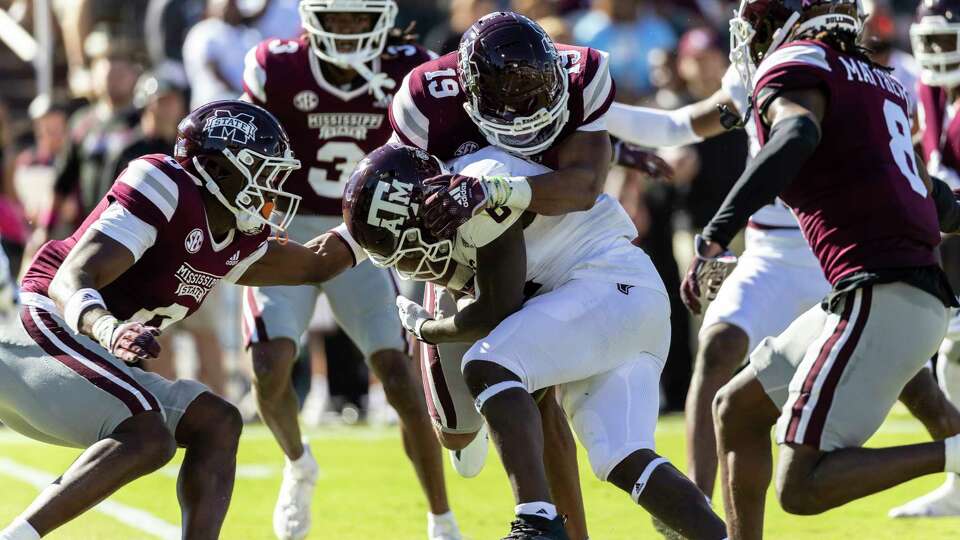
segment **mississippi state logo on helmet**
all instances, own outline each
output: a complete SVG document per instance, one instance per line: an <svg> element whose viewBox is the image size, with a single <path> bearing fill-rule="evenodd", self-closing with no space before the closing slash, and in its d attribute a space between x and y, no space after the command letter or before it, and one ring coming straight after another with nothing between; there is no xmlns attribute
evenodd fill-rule
<svg viewBox="0 0 960 540"><path fill-rule="evenodd" d="M860 33L863 17L860 0L741 0L740 6L730 24L731 44L730 61L736 68L748 90L753 88L753 74L763 59L782 45L798 35L826 31L849 32L856 36Z"/></svg>
<svg viewBox="0 0 960 540"><path fill-rule="evenodd" d="M424 180L442 173L443 169L439 161L422 150L396 143L388 143L372 152L359 162L345 189L343 199L343 218L351 235L367 253L374 264L381 267L394 267L403 278L424 281L437 280L446 274L452 254L452 241L433 238L423 225L419 212L426 197L423 184Z"/></svg>
<svg viewBox="0 0 960 540"><path fill-rule="evenodd" d="M283 185L290 173L300 167L299 161L294 158L287 135L275 117L264 109L250 103L236 100L210 102L193 111L179 123L174 156L179 163L202 178L206 189L236 216L237 227L242 233L255 234L269 226L284 231L296 213L301 198L283 190Z"/></svg>
<svg viewBox="0 0 960 540"><path fill-rule="evenodd" d="M928 86L952 87L960 85L960 35L960 0L924 0L918 5L916 21L911 25L910 34L914 56L921 67L921 81Z"/></svg>
<svg viewBox="0 0 960 540"><path fill-rule="evenodd" d="M496 12L479 19L463 34L458 51L458 75L466 96L464 108L490 144L520 155L536 155L548 149L560 133L568 119L569 79L555 45L542 28L530 19L513 12Z"/></svg>

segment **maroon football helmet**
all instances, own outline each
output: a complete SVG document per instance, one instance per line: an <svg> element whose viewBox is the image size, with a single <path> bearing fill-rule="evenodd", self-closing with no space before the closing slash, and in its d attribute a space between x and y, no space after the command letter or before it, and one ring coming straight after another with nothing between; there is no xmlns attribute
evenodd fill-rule
<svg viewBox="0 0 960 540"><path fill-rule="evenodd" d="M238 230L247 234L256 234L266 226L284 231L296 213L300 197L283 190L283 185L290 173L300 167L300 162L294 158L287 134L274 116L259 106L239 100L224 100L208 103L193 111L180 122L174 154L175 159L188 170L200 176L206 188L227 208L236 216ZM239 187L239 192L229 200L223 188L231 193Z"/></svg>
<svg viewBox="0 0 960 540"><path fill-rule="evenodd" d="M752 80L754 71L764 58L795 36L811 32L827 31L848 32L858 36L864 17L860 0L742 0L735 17L730 21L731 47L730 60L736 68L748 90L753 89Z"/></svg>
<svg viewBox="0 0 960 540"><path fill-rule="evenodd" d="M960 0L924 0L918 5L916 22L910 26L910 34L914 55L921 67L921 79L924 84L932 86L951 87L960 85Z"/></svg>
<svg viewBox="0 0 960 540"><path fill-rule="evenodd" d="M535 155L547 150L560 133L568 119L569 80L555 45L540 26L528 18L513 12L496 12L485 16L473 24L462 36L458 53L458 76L467 97L463 107L490 144L520 155Z"/></svg>
<svg viewBox="0 0 960 540"><path fill-rule="evenodd" d="M375 266L396 268L401 277L420 281L440 280L446 274L452 254L453 243L449 240L438 240L432 236L422 222L419 211L427 197L422 182L443 172L442 164L435 158L420 149L396 143L388 143L372 152L359 162L345 189L342 201L343 218L351 235L367 253Z"/></svg>

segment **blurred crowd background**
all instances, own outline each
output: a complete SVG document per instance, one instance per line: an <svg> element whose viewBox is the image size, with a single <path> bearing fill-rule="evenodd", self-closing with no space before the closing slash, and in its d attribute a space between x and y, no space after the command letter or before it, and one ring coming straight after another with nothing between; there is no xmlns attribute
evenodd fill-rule
<svg viewBox="0 0 960 540"><path fill-rule="evenodd" d="M245 51L267 37L294 37L301 32L296 0L0 0L0 227L0 240L15 276L43 241L68 235L100 199L129 160L149 152L171 153L179 119L190 109L211 100L239 96ZM400 0L399 27L414 22L422 44L440 54L455 50L462 32L482 15L502 8L521 12L538 21L556 41L599 48L611 52L611 70L618 86L618 101L672 109L705 98L717 91L728 64L728 21L737 4L722 0ZM748 147L742 131L735 132L689 147L662 152L677 174L671 183L655 183L631 171L613 170L608 190L618 195L637 225L644 243L672 292L676 291L692 234L705 225L743 168ZM360 356L337 326L321 300L297 375L308 421L392 421L381 391L372 383ZM242 406L248 391L246 360L240 344L238 291L225 286L197 315L166 335L166 357L150 367L168 376L197 377ZM673 307L673 345L663 380L663 410L682 410L690 373L697 325L676 298ZM894 0L874 5L873 29L888 45L909 50L907 33L916 0Z"/></svg>

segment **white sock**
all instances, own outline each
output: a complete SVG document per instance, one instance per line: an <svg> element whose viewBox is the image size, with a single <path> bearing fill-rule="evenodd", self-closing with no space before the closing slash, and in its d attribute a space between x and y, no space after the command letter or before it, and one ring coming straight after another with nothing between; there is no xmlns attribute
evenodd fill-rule
<svg viewBox="0 0 960 540"><path fill-rule="evenodd" d="M302 443L303 448L303 452L301 456L295 460L290 460L288 456L287 461L295 468L304 468L310 466L314 460L311 453L309 445L305 440Z"/></svg>
<svg viewBox="0 0 960 540"><path fill-rule="evenodd" d="M0 540L39 540L41 537L33 527L24 519L17 517L13 521L7 528L0 532Z"/></svg>
<svg viewBox="0 0 960 540"><path fill-rule="evenodd" d="M532 502L522 503L515 506L515 515L531 515L545 518L551 520L557 518L557 511L555 505L547 502L539 501Z"/></svg>
<svg viewBox="0 0 960 540"><path fill-rule="evenodd" d="M434 514L428 511L428 520L432 522L435 521L444 521L453 520L454 516L451 510L449 510L445 513L441 514Z"/></svg>
<svg viewBox="0 0 960 540"><path fill-rule="evenodd" d="M945 471L956 473L960 473L960 435L955 435L944 439L945 451Z"/></svg>

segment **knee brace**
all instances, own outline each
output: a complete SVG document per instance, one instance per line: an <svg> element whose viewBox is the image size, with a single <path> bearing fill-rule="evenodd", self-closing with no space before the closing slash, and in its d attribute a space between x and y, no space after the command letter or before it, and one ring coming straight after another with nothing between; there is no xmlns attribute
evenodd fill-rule
<svg viewBox="0 0 960 540"><path fill-rule="evenodd" d="M635 503L639 504L639 499L644 490L651 475L656 468L662 464L670 462L666 457L658 457L649 462L642 472L631 491L631 498Z"/></svg>
<svg viewBox="0 0 960 540"><path fill-rule="evenodd" d="M478 412L482 413L482 408L486 401L498 394L509 389L518 388L526 390L525 386L519 381L502 381L486 388L475 397L474 405Z"/></svg>

